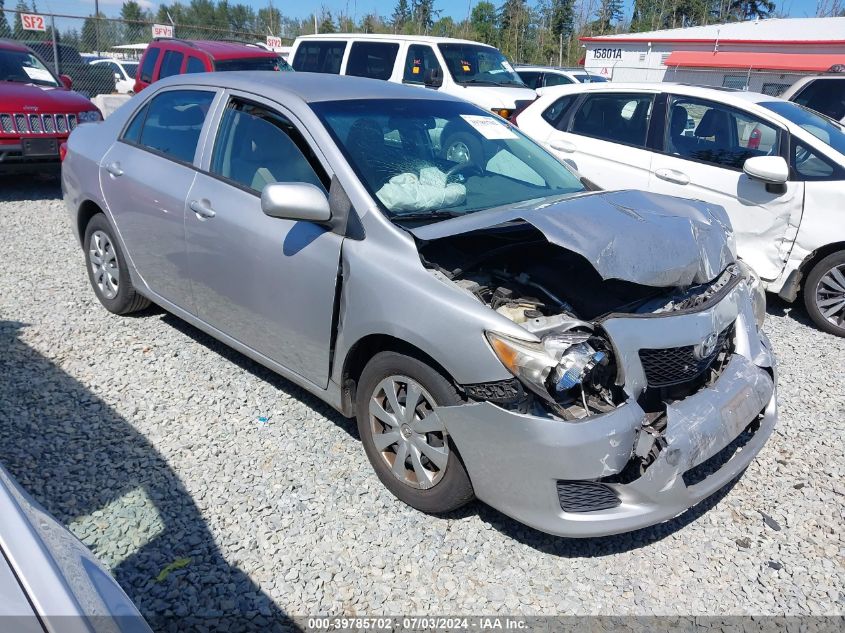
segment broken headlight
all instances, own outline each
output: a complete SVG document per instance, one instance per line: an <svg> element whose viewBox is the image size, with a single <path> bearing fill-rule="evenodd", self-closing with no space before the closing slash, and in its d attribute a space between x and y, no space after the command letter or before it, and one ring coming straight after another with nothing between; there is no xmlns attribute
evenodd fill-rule
<svg viewBox="0 0 845 633"><path fill-rule="evenodd" d="M588 404L588 400L600 399L606 404L613 404L604 384L612 381L608 367L610 358L608 353L595 344L597 338L590 332L553 332L548 334L539 342L526 341L495 332L487 331L486 336L496 355L509 371L521 381L526 387L556 408L557 412L567 419L582 417L603 409L603 404ZM564 408L575 402L583 407L581 416Z"/></svg>
<svg viewBox="0 0 845 633"><path fill-rule="evenodd" d="M756 322L758 329L762 328L765 320L766 312L766 296L764 287L760 278L752 268L742 260L738 260L737 263L741 274L746 281L751 293L752 306Z"/></svg>

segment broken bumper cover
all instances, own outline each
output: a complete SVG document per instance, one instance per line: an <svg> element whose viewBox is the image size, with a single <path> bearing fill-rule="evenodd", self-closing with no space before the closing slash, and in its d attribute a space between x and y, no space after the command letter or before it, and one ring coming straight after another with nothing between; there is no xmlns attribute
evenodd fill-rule
<svg viewBox="0 0 845 633"><path fill-rule="evenodd" d="M725 486L746 468L769 438L777 421L775 360L766 336L757 331L746 284L736 284L718 304L703 310L660 318L618 317L604 322L622 362L627 388L642 389L646 382L636 349L686 344L702 340L711 332L723 332L731 323L735 327L734 351L718 378L700 391L666 406L667 424L661 436L662 449L640 477L621 484L615 476L624 470L641 438L645 414L633 396L613 411L574 422L508 411L488 402L435 409L462 455L477 497L515 519L545 532L570 537L600 536L634 530L671 519Z"/></svg>

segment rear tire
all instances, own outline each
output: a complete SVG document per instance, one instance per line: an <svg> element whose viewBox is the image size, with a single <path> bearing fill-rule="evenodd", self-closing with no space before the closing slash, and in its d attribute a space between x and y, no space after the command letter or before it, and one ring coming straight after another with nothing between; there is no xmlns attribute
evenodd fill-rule
<svg viewBox="0 0 845 633"><path fill-rule="evenodd" d="M824 258L813 267L807 277L803 288L804 302L808 313L813 322L822 330L841 337L845 337L845 251L838 251Z"/></svg>
<svg viewBox="0 0 845 633"><path fill-rule="evenodd" d="M472 485L451 439L437 417L431 414L432 407L462 404L462 400L449 380L422 361L394 352L382 352L373 357L364 369L358 383L356 403L356 414L359 433L367 456L381 482L400 500L423 512L435 514L444 513L463 506L474 498ZM412 398L415 404L409 412L406 406Z"/></svg>
<svg viewBox="0 0 845 633"><path fill-rule="evenodd" d="M150 301L135 291L130 278L124 255L104 214L98 213L91 218L86 227L83 243L87 270L90 283L100 303L111 313L121 315L129 314L144 309L150 305Z"/></svg>

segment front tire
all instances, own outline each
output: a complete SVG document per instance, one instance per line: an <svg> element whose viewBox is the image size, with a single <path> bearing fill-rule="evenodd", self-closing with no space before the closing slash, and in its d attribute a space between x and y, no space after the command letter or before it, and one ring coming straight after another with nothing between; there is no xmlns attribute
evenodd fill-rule
<svg viewBox="0 0 845 633"><path fill-rule="evenodd" d="M824 258L813 267L807 277L803 290L805 306L810 317L819 328L834 335L845 337L845 251L839 251Z"/></svg>
<svg viewBox="0 0 845 633"><path fill-rule="evenodd" d="M434 407L462 404L461 399L453 386L444 376L421 361L395 352L382 352L373 357L362 373L357 389L356 414L359 433L367 456L381 482L399 499L422 512L436 514L451 511L471 501L474 497L471 483L452 441L439 419L432 411Z"/></svg>
<svg viewBox="0 0 845 633"><path fill-rule="evenodd" d="M129 276L125 258L115 237L110 224L102 213L97 213L88 223L83 240L88 277L95 294L102 305L111 313L121 315L138 311L149 306L149 300L136 292Z"/></svg>

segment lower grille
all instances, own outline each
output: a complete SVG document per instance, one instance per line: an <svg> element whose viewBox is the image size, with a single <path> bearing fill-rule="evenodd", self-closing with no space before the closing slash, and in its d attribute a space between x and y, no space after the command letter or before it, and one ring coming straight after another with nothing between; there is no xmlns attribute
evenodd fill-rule
<svg viewBox="0 0 845 633"><path fill-rule="evenodd" d="M728 327L719 334L713 350L702 356L699 352L699 346L693 345L672 348L656 349L640 349L639 355L647 381L649 387L667 387L682 384L697 378L707 370L720 353L730 349L732 327Z"/></svg>
<svg viewBox="0 0 845 633"><path fill-rule="evenodd" d="M682 477L686 486L693 486L703 481L723 467L738 452L752 439L757 431L760 427L759 419L756 419L728 445L718 452L700 464L690 469L683 473Z"/></svg>
<svg viewBox="0 0 845 633"><path fill-rule="evenodd" d="M612 488L600 482L584 481L557 481L557 491L561 508L567 512L580 513L608 509L618 506L621 502Z"/></svg>

